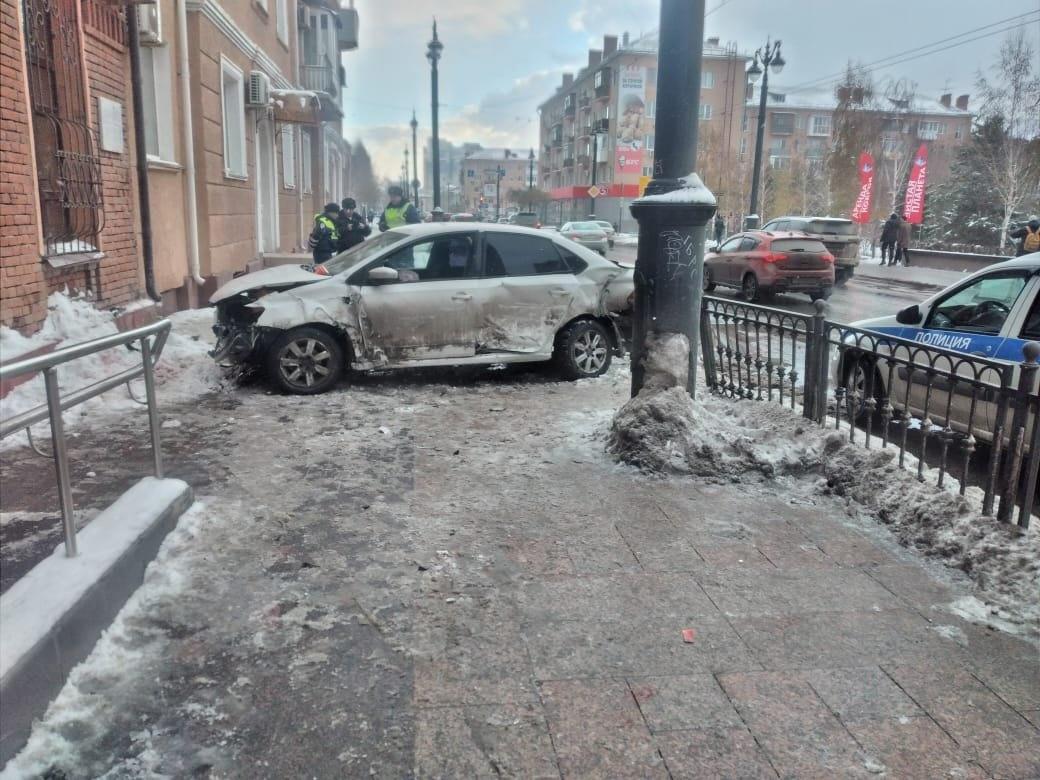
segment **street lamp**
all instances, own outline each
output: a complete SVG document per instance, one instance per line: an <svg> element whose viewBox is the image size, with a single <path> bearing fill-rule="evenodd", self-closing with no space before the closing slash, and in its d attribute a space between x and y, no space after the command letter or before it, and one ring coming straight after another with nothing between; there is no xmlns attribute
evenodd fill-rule
<svg viewBox="0 0 1040 780"><path fill-rule="evenodd" d="M535 155L532 147L528 155L529 167L529 207L532 212L534 210L533 205L534 173L534 169Z"/></svg>
<svg viewBox="0 0 1040 780"><path fill-rule="evenodd" d="M406 199L409 193L408 181L409 159L409 151L407 145L404 150L404 161L402 167L402 176L401 183L405 193Z"/></svg>
<svg viewBox="0 0 1040 780"><path fill-rule="evenodd" d="M591 132L592 154L591 188L596 186L597 182L598 156L598 137L604 132L600 129L596 129ZM595 217L595 209L596 197L590 194L590 208L589 215Z"/></svg>
<svg viewBox="0 0 1040 780"><path fill-rule="evenodd" d="M419 199L419 181L417 171L417 162L418 158L417 151L417 134L418 122L413 108L413 116L410 122L412 133L412 170L413 174L412 181L412 187L414 195L413 203L415 204L416 208L420 208Z"/></svg>
<svg viewBox="0 0 1040 780"><path fill-rule="evenodd" d="M431 107L432 111L431 130L433 208L440 207L440 154L439 150L438 89L438 63L444 46L438 39L436 22L434 18L432 39L428 44L427 58L431 66Z"/></svg>
<svg viewBox="0 0 1040 780"><path fill-rule="evenodd" d="M783 69L785 62L780 51L781 41L772 42L767 38L767 44L755 52L753 63L747 72L748 79L752 85L758 84L758 79L762 78L757 126L749 213L745 220L745 229L756 229L761 221L758 215L758 199L762 161L762 156L768 95L768 75L771 68L778 75Z"/></svg>

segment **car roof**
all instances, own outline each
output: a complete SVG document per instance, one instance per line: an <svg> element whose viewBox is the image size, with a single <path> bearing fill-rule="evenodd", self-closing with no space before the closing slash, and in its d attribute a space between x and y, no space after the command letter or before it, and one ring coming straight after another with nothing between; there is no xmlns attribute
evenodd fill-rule
<svg viewBox="0 0 1040 780"><path fill-rule="evenodd" d="M976 273L988 272L995 270L1021 269L1032 270L1040 270L1040 252L1035 252L988 266Z"/></svg>
<svg viewBox="0 0 1040 780"><path fill-rule="evenodd" d="M426 223L410 224L392 228L394 232L413 237L457 232L461 230L466 231L478 230L488 232L504 232L528 234L545 238L545 231L513 224L486 223L482 222L464 223L461 227L459 223L437 222L439 223Z"/></svg>
<svg viewBox="0 0 1040 780"><path fill-rule="evenodd" d="M768 221L771 222L782 220L800 220L852 224L851 220L846 218L839 218L827 216L816 216L794 215L775 217Z"/></svg>

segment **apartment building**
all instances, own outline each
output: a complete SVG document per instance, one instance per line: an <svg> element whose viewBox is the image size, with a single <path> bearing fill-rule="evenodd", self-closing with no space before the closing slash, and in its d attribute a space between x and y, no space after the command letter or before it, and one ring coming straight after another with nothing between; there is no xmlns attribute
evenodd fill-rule
<svg viewBox="0 0 1040 780"><path fill-rule="evenodd" d="M138 7L137 18L141 34L150 187L155 244L166 249L156 265L157 283L167 309L196 306L237 271L252 270L295 253L304 253L313 217L328 202L348 195L349 147L342 135L344 73L339 54L358 47L358 16L354 7L342 8L337 0L159 0L155 5Z"/></svg>
<svg viewBox="0 0 1040 780"><path fill-rule="evenodd" d="M305 251L312 218L325 202L348 195L350 149L342 135L342 52L358 47L358 14L335 0L168 0L123 6L99 0L0 0L0 87L0 151L4 152L0 180L0 322L29 333L45 320L47 295L58 288L92 295L100 307L121 308L146 297L159 298L165 311L199 305L231 275ZM140 112L145 155L137 154L131 48L136 37L140 68ZM150 208L143 214L137 174L145 168ZM142 229L148 229L154 250L145 257Z"/></svg>
<svg viewBox="0 0 1040 780"><path fill-rule="evenodd" d="M37 330L46 317L46 299L51 292L64 289L89 294L105 307L123 307L145 294L145 277L139 249L134 132L124 9L92 0L0 0L0 277L0 323L27 333Z"/></svg>
<svg viewBox="0 0 1040 780"><path fill-rule="evenodd" d="M490 218L495 216L497 192L500 216L505 216L507 208L522 206L509 196L510 192L528 188L530 168L529 151L493 148L470 151L459 163L459 180L460 205L463 210L473 213L481 212Z"/></svg>
<svg viewBox="0 0 1040 780"><path fill-rule="evenodd" d="M936 100L916 95L897 98L867 96L854 91L844 95L840 88L789 91L771 84L767 96L766 120L763 138L763 168L782 171L798 168L823 176L827 158L833 148L836 113L843 104L860 114L869 139L867 145L875 160L874 212L878 218L898 208L898 200L913 161L922 143L926 146L928 155L928 187L939 184L948 177L958 148L969 141L972 119L968 106L969 95L961 95L954 100L952 94L943 94ZM753 158L761 92L757 88L749 89L745 117L741 129L738 159L743 168L749 167ZM834 214L848 213L853 203L833 203L831 209ZM778 215L765 213L764 219Z"/></svg>
<svg viewBox="0 0 1040 780"><path fill-rule="evenodd" d="M463 159L468 155L483 149L482 144L470 142L454 143L441 137L439 141L441 200L442 208L450 212L463 210L460 186L460 172ZM422 211L428 213L433 207L432 137L427 137L423 150L423 175L420 188L420 203Z"/></svg>
<svg viewBox="0 0 1040 780"><path fill-rule="evenodd" d="M594 183L600 190L594 206L598 217L619 223L623 230L635 229L627 205L640 194L652 175L657 78L657 35L650 35L631 41L626 33L620 40L615 35L604 36L602 49L589 49L587 66L576 74L565 74L554 95L540 105L540 163L538 177L539 185L553 197L546 218L559 223L588 216L594 205L589 190ZM722 45L718 38L708 38L703 49L700 115L700 169L711 187L718 190L723 200L731 187L731 173L738 148L745 95L745 70L749 57L738 52L735 44Z"/></svg>

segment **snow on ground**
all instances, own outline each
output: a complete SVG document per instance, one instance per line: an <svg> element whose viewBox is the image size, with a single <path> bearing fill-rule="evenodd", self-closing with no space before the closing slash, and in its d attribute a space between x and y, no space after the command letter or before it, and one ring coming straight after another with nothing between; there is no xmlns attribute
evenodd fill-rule
<svg viewBox="0 0 1040 780"><path fill-rule="evenodd" d="M645 390L618 410L611 427L607 448L621 461L655 474L694 475L728 482L790 477L806 492L842 497L851 514L867 517L888 527L902 544L965 572L974 582L979 604L960 604L956 611L967 619L985 618L1015 632L1040 638L1040 521L1026 532L982 514L982 491L970 486L961 497L957 480L947 473L942 489L936 486L938 473L925 465L923 482L917 479L918 460L907 453L904 466L899 465L896 447L864 449L862 431L856 443L849 443L849 429L822 428L773 403L736 401L711 395L699 387L697 400L690 399L681 386L654 386L648 381Z"/></svg>
<svg viewBox="0 0 1040 780"><path fill-rule="evenodd" d="M638 246L638 233L617 233L615 236L615 246Z"/></svg>
<svg viewBox="0 0 1040 780"><path fill-rule="evenodd" d="M121 705L123 699L118 695L126 670L162 664L167 637L163 630L130 624L134 616L152 614L157 622L188 584L192 567L198 566L196 537L205 525L222 522L198 502L180 517L176 528L165 540L156 558L147 568L143 584L131 597L112 625L102 635L88 659L72 669L65 686L43 716L49 728L34 728L28 745L0 771L0 780L42 777L53 767L75 766L82 774L69 776L92 776L106 767L79 766L82 756L78 744L90 741ZM112 767L107 777L162 777L160 759L146 746L150 738L149 723L142 722L140 731L129 735L132 742L145 745L129 766ZM139 641L146 630L151 630L153 642Z"/></svg>
<svg viewBox="0 0 1040 780"><path fill-rule="evenodd" d="M175 313L170 316L173 326L156 368L158 402L189 399L222 386L224 380L218 367L207 355L213 339L210 329L213 319L213 309L201 309ZM29 338L0 325L0 355L5 362L34 349L56 343L58 349L119 332L113 313L95 308L89 301L57 292L48 297L48 316L40 331ZM59 379L63 393L93 384L118 372L141 365L140 351L126 347L118 347L72 361L59 368ZM74 426L86 416L105 410L116 411L143 408L132 400L124 387L112 390L64 412L66 427ZM0 403L0 417L7 418L45 403L43 376L38 376L12 390ZM11 435L0 446L4 448L26 445L25 433ZM143 379L134 382L135 396L144 398ZM46 436L47 423L40 423L34 431Z"/></svg>

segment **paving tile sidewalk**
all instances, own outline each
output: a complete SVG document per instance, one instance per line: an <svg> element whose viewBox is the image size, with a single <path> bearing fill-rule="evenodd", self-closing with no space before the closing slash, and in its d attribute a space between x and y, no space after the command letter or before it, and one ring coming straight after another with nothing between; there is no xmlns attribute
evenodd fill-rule
<svg viewBox="0 0 1040 780"><path fill-rule="evenodd" d="M235 427L214 422L220 412L205 405L179 411L195 451L219 440L222 472L210 472L213 521L198 537L199 559L185 564L188 585L182 593L149 601L150 609L174 625L158 645L160 658L129 663L106 694L120 701L119 712L104 715L92 738L91 768L123 767L136 753L117 736L147 715L159 767L188 774L206 766L222 776L548 777L799 778L1040 778L1040 674L1034 644L960 619L946 607L969 590L891 542L883 530L850 525L839 502L793 484L652 479L610 462L596 436L623 398L628 377L616 374L594 383L489 382L468 386L363 384L323 400L322 417L299 411L314 403L242 390ZM250 512L222 522L222 514L244 504ZM153 619L147 641L158 642Z"/></svg>

